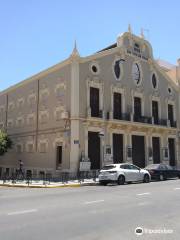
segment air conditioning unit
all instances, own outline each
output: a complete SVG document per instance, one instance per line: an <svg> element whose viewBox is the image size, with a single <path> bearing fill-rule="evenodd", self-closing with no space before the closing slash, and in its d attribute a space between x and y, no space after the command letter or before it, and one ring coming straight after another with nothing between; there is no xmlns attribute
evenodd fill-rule
<svg viewBox="0 0 180 240"><path fill-rule="evenodd" d="M61 113L61 118L64 119L68 119L69 117L69 113L66 111L65 111Z"/></svg>

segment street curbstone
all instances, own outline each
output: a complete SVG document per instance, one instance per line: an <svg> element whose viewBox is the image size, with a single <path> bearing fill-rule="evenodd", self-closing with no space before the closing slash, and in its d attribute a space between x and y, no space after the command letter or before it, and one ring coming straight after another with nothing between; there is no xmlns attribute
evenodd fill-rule
<svg viewBox="0 0 180 240"><path fill-rule="evenodd" d="M98 182L94 183L80 183L72 184L56 185L52 186L54 185L26 185L18 184L20 185L15 184L11 185L13 184L0 184L0 187L8 187L23 188L60 188L75 187L91 186L95 186L99 184Z"/></svg>

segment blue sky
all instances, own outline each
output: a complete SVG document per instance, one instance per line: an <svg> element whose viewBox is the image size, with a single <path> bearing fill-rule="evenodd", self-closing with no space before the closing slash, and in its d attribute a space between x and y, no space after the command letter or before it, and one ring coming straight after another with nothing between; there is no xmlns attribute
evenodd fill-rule
<svg viewBox="0 0 180 240"><path fill-rule="evenodd" d="M111 1L105 0L65 0L0 0L0 29L1 33L0 42L0 91L53 65L61 61L69 56L73 48L74 41L76 38L79 51L82 56L89 55L115 42L119 34L126 31L130 22L134 33L138 35L141 28L148 29L145 32L146 37L152 44L154 52L154 57L164 59L174 64L176 63L177 58L180 58L180 0L174 0L169 1L161 0L153 0L149 1L141 0L132 1L112 0Z"/></svg>

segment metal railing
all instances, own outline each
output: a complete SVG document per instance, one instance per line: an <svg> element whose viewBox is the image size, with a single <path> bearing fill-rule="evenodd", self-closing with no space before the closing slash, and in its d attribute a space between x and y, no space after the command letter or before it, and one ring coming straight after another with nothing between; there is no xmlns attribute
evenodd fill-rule
<svg viewBox="0 0 180 240"><path fill-rule="evenodd" d="M113 119L116 120L121 120L130 121L130 115L131 114L127 113L116 114L114 111L113 115Z"/></svg>
<svg viewBox="0 0 180 240"><path fill-rule="evenodd" d="M38 176L36 175L34 175L30 172L25 172L27 173L21 172L14 172L11 174L5 172L0 176L0 180L3 180L3 183L11 182L12 184L21 183L29 185L33 182L45 185L53 183L57 183L57 182L65 184L71 181L76 181L80 183L82 183L86 180L90 179L96 182L96 180L99 174L99 171L97 170L90 170L92 171L72 172L63 172L57 173L52 175L52 173L46 173L42 171L40 172Z"/></svg>
<svg viewBox="0 0 180 240"><path fill-rule="evenodd" d="M152 118L147 116L138 116L134 115L134 120L135 122L139 122L143 123L152 124Z"/></svg>
<svg viewBox="0 0 180 240"><path fill-rule="evenodd" d="M170 121L170 126L176 128L177 126L177 125L176 121Z"/></svg>

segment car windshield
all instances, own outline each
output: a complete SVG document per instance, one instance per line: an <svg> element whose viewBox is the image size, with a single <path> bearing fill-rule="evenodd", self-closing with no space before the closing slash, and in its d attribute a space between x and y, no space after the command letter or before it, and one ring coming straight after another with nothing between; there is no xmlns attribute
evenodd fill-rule
<svg viewBox="0 0 180 240"><path fill-rule="evenodd" d="M147 166L146 169L158 169L159 165L160 164L151 164Z"/></svg>
<svg viewBox="0 0 180 240"><path fill-rule="evenodd" d="M103 167L102 170L108 170L116 168L116 166L114 165L107 165Z"/></svg>

